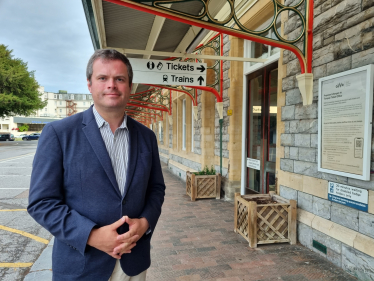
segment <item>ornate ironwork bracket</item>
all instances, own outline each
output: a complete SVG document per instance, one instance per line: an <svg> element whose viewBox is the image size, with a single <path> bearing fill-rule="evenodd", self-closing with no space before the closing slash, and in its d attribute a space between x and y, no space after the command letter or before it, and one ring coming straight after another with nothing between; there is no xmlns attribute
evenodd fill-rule
<svg viewBox="0 0 374 281"><path fill-rule="evenodd" d="M177 10L163 6L165 4L181 3L181 0L138 0L134 1L130 0L104 0L106 1L173 20L200 27L206 29L261 43L288 50L294 53L300 62L301 74L296 77L299 82L299 87L303 97L304 105L311 103L312 92L309 88L313 84L312 65L313 21L313 0L300 0L300 2L292 6L287 6L278 2L278 0L272 0L274 9L274 16L270 24L265 29L258 31L248 29L241 23L235 12L235 0L227 0L231 10L231 12L227 18L222 21L218 21L212 17L209 11L209 5L212 0L194 0L202 3L203 9L199 15L195 15L184 13L183 11ZM297 38L293 39L287 39L282 37L277 27L277 20L282 12L288 12L291 11L299 17L302 23L302 30ZM265 33L272 30L276 36L276 39L266 37ZM305 6L305 16L298 10L304 2ZM295 44L302 42L303 47L300 50ZM149 5L143 3L150 3ZM188 2L189 0L183 1Z"/></svg>

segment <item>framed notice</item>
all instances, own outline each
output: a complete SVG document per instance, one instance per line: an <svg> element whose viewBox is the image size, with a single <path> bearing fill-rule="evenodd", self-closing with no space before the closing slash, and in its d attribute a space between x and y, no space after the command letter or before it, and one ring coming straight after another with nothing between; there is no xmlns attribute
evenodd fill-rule
<svg viewBox="0 0 374 281"><path fill-rule="evenodd" d="M373 93L373 84L374 64L362 67L319 79L319 101L318 120L319 124L318 137L318 169L319 171L362 180L370 180L371 143L372 133Z"/></svg>

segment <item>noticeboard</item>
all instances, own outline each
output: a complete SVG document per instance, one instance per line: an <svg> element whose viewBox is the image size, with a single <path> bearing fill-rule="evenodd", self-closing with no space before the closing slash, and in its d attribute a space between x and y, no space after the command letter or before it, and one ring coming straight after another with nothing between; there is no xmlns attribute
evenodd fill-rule
<svg viewBox="0 0 374 281"><path fill-rule="evenodd" d="M319 79L319 101L318 120L319 124L318 137L318 171L364 180L370 180L370 169L371 153L373 98L373 84L374 64L362 67Z"/></svg>

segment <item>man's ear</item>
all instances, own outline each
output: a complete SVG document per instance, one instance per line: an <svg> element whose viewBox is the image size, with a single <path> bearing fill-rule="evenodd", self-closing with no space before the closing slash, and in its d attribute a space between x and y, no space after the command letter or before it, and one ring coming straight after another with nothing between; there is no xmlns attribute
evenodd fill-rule
<svg viewBox="0 0 374 281"><path fill-rule="evenodd" d="M91 83L89 79L87 79L87 86L89 90L90 93L92 93L91 90Z"/></svg>

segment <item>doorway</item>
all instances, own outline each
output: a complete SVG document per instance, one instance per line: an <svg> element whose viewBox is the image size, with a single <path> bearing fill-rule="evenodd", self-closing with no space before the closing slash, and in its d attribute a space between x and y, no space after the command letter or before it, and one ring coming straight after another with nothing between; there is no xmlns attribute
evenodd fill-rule
<svg viewBox="0 0 374 281"><path fill-rule="evenodd" d="M278 61L261 69L247 76L248 93L247 140L247 177L246 181L247 193L267 193L270 191L276 191L275 175L277 127L277 96L278 74Z"/></svg>

